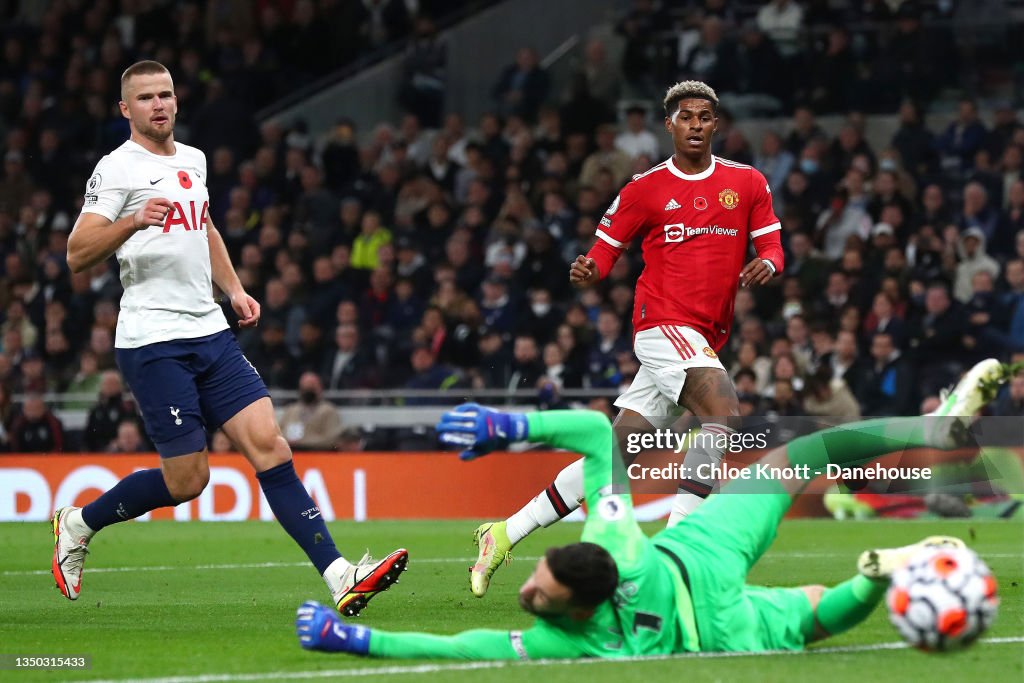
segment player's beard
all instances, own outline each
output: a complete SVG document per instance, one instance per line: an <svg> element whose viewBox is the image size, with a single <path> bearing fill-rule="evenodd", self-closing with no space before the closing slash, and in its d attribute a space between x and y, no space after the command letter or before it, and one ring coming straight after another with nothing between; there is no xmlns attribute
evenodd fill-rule
<svg viewBox="0 0 1024 683"><path fill-rule="evenodd" d="M147 120L144 125L137 126L138 133L156 142L165 142L173 133L175 118L174 114L167 113L167 123L159 127Z"/></svg>
<svg viewBox="0 0 1024 683"><path fill-rule="evenodd" d="M539 610L533 606L531 602L520 594L518 600L522 609L528 613L539 617L558 616L561 612L553 611Z"/></svg>

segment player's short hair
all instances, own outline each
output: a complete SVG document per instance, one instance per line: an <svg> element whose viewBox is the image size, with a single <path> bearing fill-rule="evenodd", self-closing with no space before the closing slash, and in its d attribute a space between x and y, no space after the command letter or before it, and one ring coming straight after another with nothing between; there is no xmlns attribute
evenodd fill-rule
<svg viewBox="0 0 1024 683"><path fill-rule="evenodd" d="M169 74L169 70L162 64L153 60L144 60L135 63L128 67L123 73L120 80L121 94L122 99L124 99L126 85L131 78L138 75L149 75L166 73Z"/></svg>
<svg viewBox="0 0 1024 683"><path fill-rule="evenodd" d="M689 80L676 83L667 90L664 100L665 115L670 118L675 112L680 101L686 99L705 99L711 103L713 112L717 114L719 102L718 96L712 88L702 81Z"/></svg>
<svg viewBox="0 0 1024 683"><path fill-rule="evenodd" d="M557 581L572 591L571 605L583 608L594 608L612 597L618 585L619 576L615 561L605 548L594 543L582 542L559 547L549 548L545 554L549 570Z"/></svg>

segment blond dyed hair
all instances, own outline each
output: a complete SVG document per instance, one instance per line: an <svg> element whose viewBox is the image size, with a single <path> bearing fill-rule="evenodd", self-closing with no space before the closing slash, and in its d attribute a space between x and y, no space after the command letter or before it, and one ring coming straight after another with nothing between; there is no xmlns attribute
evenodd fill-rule
<svg viewBox="0 0 1024 683"><path fill-rule="evenodd" d="M665 115L670 117L674 114L679 101L686 99L704 99L711 102L713 111L717 112L719 101L717 94L710 86L703 82L694 80L677 82L667 90L664 100Z"/></svg>

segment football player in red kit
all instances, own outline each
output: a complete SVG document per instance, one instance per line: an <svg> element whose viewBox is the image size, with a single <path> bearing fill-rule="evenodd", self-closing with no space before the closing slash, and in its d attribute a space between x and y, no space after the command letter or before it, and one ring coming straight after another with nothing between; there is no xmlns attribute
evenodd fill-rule
<svg viewBox="0 0 1024 683"><path fill-rule="evenodd" d="M619 193L602 217L594 246L570 265L570 282L579 287L592 286L605 277L632 240L641 238L645 266L636 284L633 315L634 351L642 366L631 385L614 403L621 410L614 424L621 443L631 433L651 430L651 418L675 418L686 408L701 420L702 430L691 442L684 461L687 471L696 473L700 464L720 462L733 432L732 419L739 415L736 391L717 353L729 337L737 288L764 284L783 270L780 222L774 214L769 186L763 174L751 167L712 155L711 142L717 127L718 98L713 89L699 81L685 81L670 87L665 98L665 129L673 139L674 155L632 179ZM566 467L547 489L506 521L481 525L473 534L480 553L471 571L471 591L482 598L496 569L508 559L510 548L536 528L549 525L578 508L583 497L582 459ZM715 480L695 476L681 481L668 525L673 525L695 509L711 491ZM757 256L745 264L749 242L753 243Z"/></svg>

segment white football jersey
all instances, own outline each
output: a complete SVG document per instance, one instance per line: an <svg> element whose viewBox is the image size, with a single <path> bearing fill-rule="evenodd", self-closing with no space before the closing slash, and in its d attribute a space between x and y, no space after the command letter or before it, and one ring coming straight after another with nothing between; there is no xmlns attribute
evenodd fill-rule
<svg viewBox="0 0 1024 683"><path fill-rule="evenodd" d="M99 161L87 184L83 213L96 213L113 222L137 211L151 198L165 198L175 205L162 226L151 226L135 233L116 252L120 267L120 280L124 290L120 305L115 344L119 348L135 348L156 342L195 338L215 333L228 327L225 317L213 298L211 264L206 224L209 208L206 156L199 149L176 142L176 153L170 157L153 154L129 139Z"/></svg>

